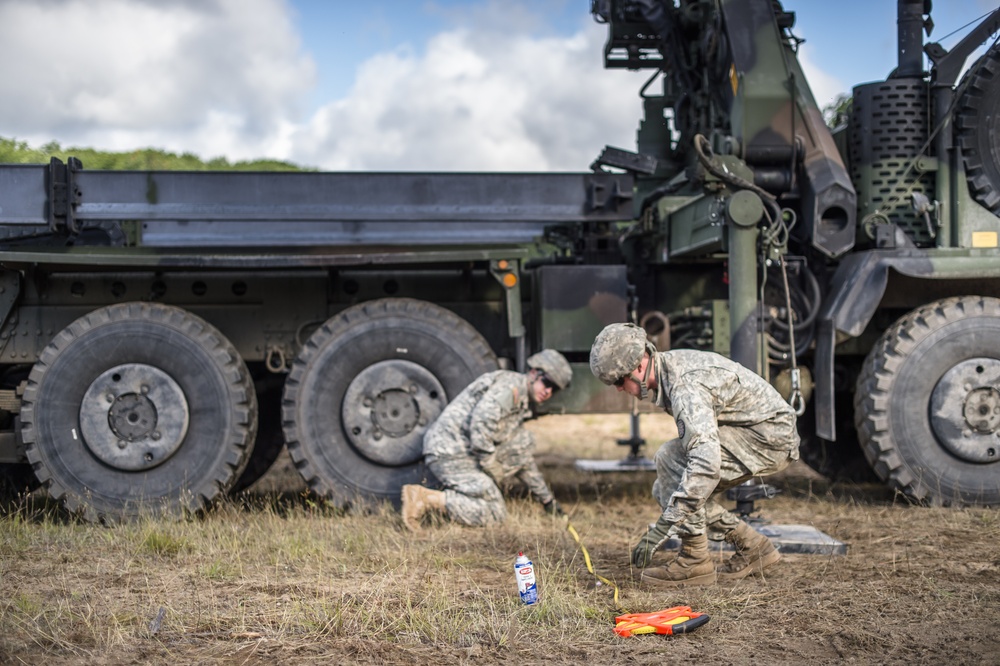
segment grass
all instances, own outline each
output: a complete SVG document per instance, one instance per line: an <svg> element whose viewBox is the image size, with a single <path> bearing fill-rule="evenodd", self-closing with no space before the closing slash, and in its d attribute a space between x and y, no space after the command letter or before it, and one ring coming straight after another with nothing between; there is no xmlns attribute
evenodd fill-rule
<svg viewBox="0 0 1000 666"><path fill-rule="evenodd" d="M0 602L5 642L64 654L69 648L108 650L148 638L147 626L162 605L167 611L157 639L167 643L193 635L220 638L256 635L282 640L314 641L329 637L374 637L396 643L483 645L495 648L520 644L527 635L551 624L584 631L594 613L591 603L581 603L571 562L559 557L539 566L539 580L549 599L535 608L522 607L516 597L508 552L522 547L541 552L565 541L547 517L535 515L534 506L516 502L517 520L540 532L526 544L509 528L474 533L449 524L415 537L401 531L396 514L388 507L372 515L347 516L325 515L302 505L289 510L266 509L248 513L235 503L222 506L200 521L176 523L147 521L104 528L60 522L49 506L32 513L28 508L0 519L0 551L5 562L21 561L4 575L5 601ZM88 550L86 562L77 556L80 549Z"/></svg>
<svg viewBox="0 0 1000 666"><path fill-rule="evenodd" d="M532 656L526 646L545 644L549 656L607 651L634 657L668 647L662 639L630 642L610 636L610 622L616 611L608 587L595 587L570 536L528 501L513 501L509 523L494 530L472 530L444 523L414 537L401 530L396 513L387 507L371 515L328 515L305 506L248 510L236 503L224 505L201 520L178 523L145 522L104 528L59 522L47 509L33 515L23 511L0 520L3 559L18 558L3 577L4 601L0 602L5 657L12 659L19 653L83 659L153 647L202 659L222 657L250 641L264 641L271 657L343 643L369 646L374 660L431 649L470 650L499 659L504 655ZM843 523L845 512L852 512L855 555L791 561L796 601L788 598L789 584L774 580L746 582L732 589L708 588L666 594L638 588L628 580L627 551L639 519L617 524L605 514L646 513L644 503L628 497L605 506L579 505L574 520L602 575L611 575L623 587L623 604L636 611L687 603L720 619L715 640L740 641L751 635L754 615L768 618L770 637L826 638L838 646L829 654L875 654L886 646L886 633L922 608L936 624L950 619L934 616L934 609L957 611L968 601L995 605L998 597L983 586L973 590L929 556L905 532L913 512L936 520L956 535L968 536L995 523L984 510L951 511L892 506L858 508L856 500L805 499L821 522ZM522 548L536 560L542 602L530 608L519 604L511 572L513 555ZM155 635L148 628L162 606L166 613ZM676 643L689 647L706 641L698 633ZM874 536L893 523L902 530L895 536ZM980 563L996 583L996 560ZM873 549L891 556L869 560L865 555ZM833 621L817 632L814 624L822 617Z"/></svg>
<svg viewBox="0 0 1000 666"><path fill-rule="evenodd" d="M79 523L42 497L30 497L0 517L0 663L60 664L203 663L250 664L379 663L660 663L665 660L707 663L1000 663L1000 559L995 550L1000 528L996 510L915 508L879 488L832 486L812 478L786 477L778 498L757 504L773 522L810 524L850 544L847 556L787 555L765 578L689 590L651 590L633 584L627 554L645 525L656 517L647 474L617 482L578 473L556 461L544 467L600 573L619 584L623 608L639 613L685 604L713 616L709 624L689 636L619 639L610 631L617 608L609 586L596 586L570 533L529 500L516 497L509 502L510 519L495 529L469 529L441 521L414 536L403 529L397 513L388 505L368 514L339 512L296 489L229 500L200 518L177 522L152 518L105 527ZM521 549L536 563L541 602L523 607L516 592L511 563ZM564 455L569 444L540 440L543 455Z"/></svg>

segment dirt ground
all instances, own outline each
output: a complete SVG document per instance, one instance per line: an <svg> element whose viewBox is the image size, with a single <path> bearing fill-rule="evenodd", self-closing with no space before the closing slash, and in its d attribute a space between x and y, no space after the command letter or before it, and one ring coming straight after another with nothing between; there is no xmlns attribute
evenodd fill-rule
<svg viewBox="0 0 1000 666"><path fill-rule="evenodd" d="M195 521L106 528L78 523L35 496L0 517L0 663L33 664L391 664L455 663L472 664L682 663L729 664L1000 664L1000 514L991 508L937 509L914 506L880 486L833 486L800 464L767 481L782 490L776 498L757 502L757 512L773 524L807 524L849 545L846 555L787 555L764 576L726 585L668 591L643 588L633 581L627 554L644 527L659 513L649 494L650 473L598 475L574 469L576 457L620 458L625 450L614 443L628 433L625 417L544 417L533 424L543 470L579 533L599 574L617 583L622 598L616 607L610 587L596 584L573 537L513 488L509 522L494 530L475 530L438 522L412 537L390 508L364 515L328 510L306 492L286 456L248 494ZM683 604L712 616L708 624L688 636L619 638L612 633L613 617L622 611L647 612ZM517 601L510 566L518 549L530 553L538 570L541 604L527 608ZM649 418L643 434L651 443L668 437L673 424Z"/></svg>

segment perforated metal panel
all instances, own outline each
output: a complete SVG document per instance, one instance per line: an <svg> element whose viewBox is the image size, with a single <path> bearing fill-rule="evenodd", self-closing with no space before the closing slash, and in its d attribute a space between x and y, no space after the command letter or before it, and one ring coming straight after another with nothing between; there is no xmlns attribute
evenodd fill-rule
<svg viewBox="0 0 1000 666"><path fill-rule="evenodd" d="M919 156L928 139L929 115L927 85L920 79L894 79L855 87L850 130L850 163L851 177L858 194L858 219L861 223L878 213L881 221L887 220L897 225L919 246L934 245L925 220L914 213L911 206L911 192L923 193L933 200L934 173L921 173L911 166L914 159Z"/></svg>

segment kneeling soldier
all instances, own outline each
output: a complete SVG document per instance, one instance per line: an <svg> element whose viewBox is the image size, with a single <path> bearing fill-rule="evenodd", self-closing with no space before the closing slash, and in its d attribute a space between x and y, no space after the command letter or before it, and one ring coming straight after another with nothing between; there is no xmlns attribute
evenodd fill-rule
<svg viewBox="0 0 1000 666"><path fill-rule="evenodd" d="M444 487L442 491L429 489L419 485L405 485L402 489L402 512L404 523L411 530L419 530L421 518L429 511L437 511L460 523L473 526L502 522L506 516L506 508L499 484L505 478L516 475L550 514L562 515L562 511L536 465L533 457L534 443L532 436L523 426L523 422L532 416L532 405L545 402L557 391L568 386L572 377L572 370L565 358L555 350L547 349L528 357L528 373L499 370L481 376L462 391L446 408L425 434L423 450L427 466Z"/></svg>

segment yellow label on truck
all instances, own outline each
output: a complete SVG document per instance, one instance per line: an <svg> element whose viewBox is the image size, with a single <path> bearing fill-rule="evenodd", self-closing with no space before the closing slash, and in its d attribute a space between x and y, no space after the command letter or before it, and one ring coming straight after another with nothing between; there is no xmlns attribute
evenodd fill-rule
<svg viewBox="0 0 1000 666"><path fill-rule="evenodd" d="M978 231L972 233L972 248L993 248L998 247L998 233L995 231Z"/></svg>

